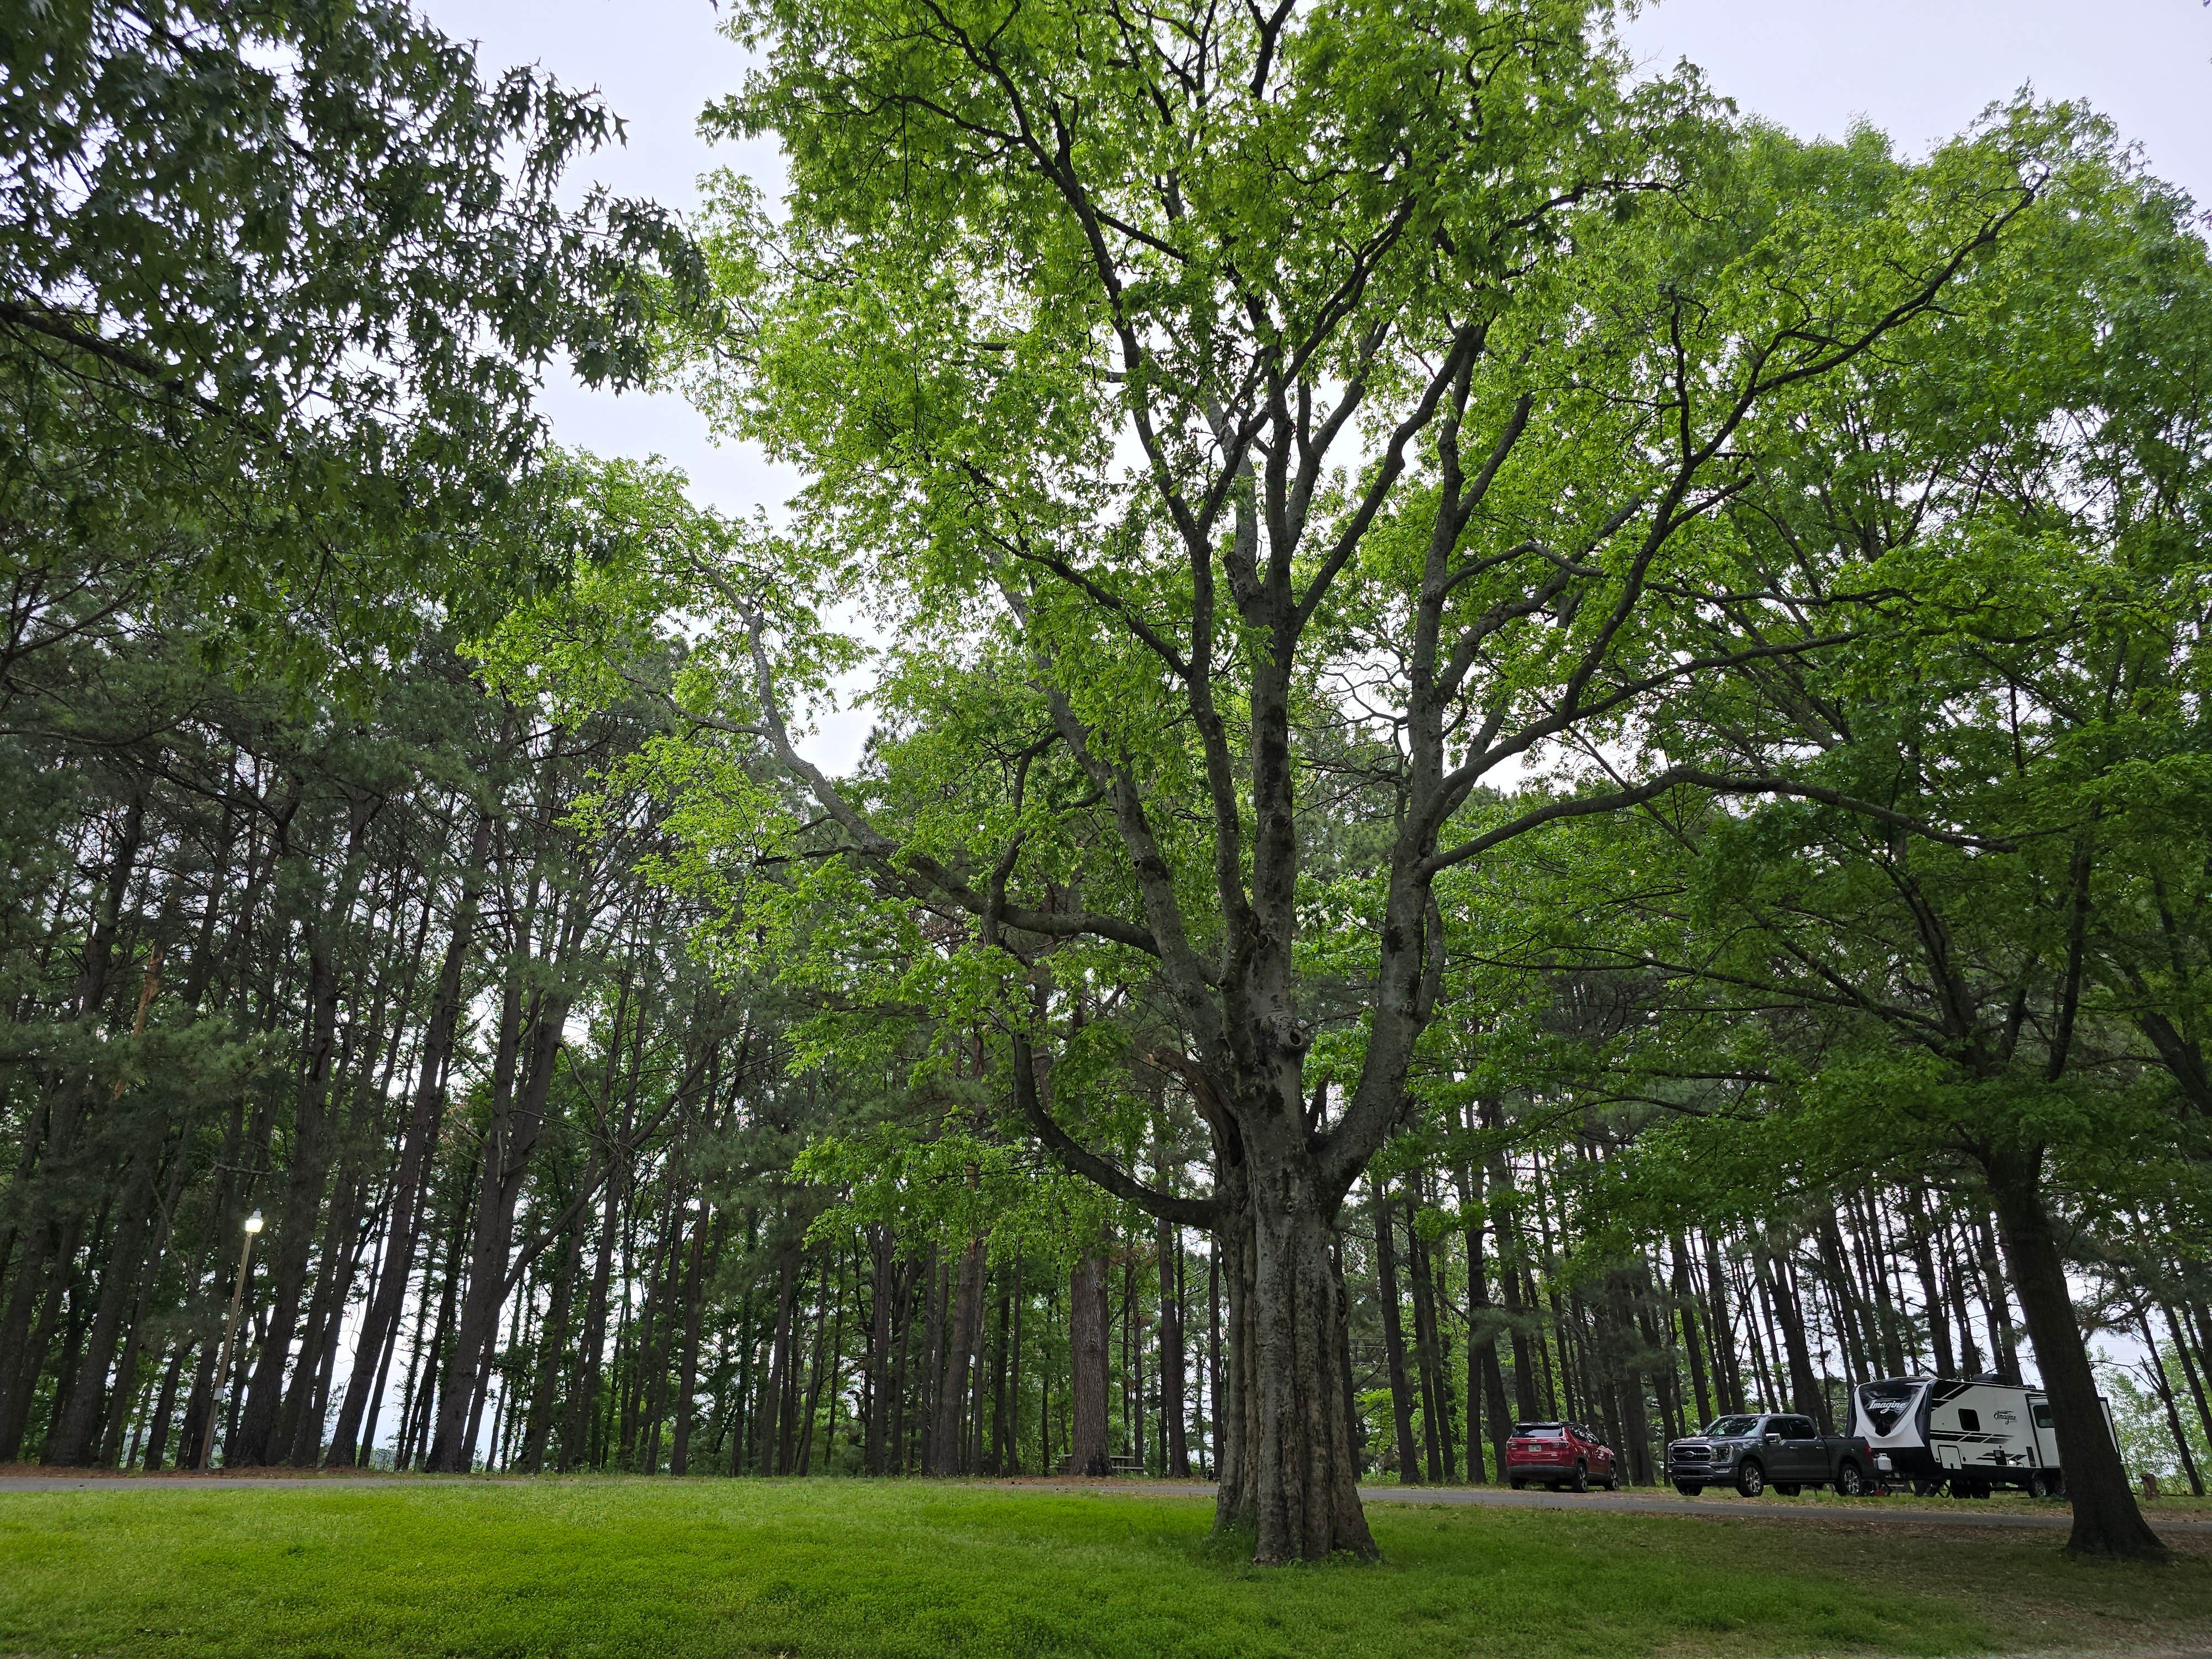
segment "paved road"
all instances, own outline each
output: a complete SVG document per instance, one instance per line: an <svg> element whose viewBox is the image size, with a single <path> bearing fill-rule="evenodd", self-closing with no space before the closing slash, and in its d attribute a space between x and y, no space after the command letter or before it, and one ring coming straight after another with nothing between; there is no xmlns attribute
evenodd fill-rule
<svg viewBox="0 0 2212 1659"><path fill-rule="evenodd" d="M1572 1494L1497 1488L1376 1486L1359 1489L1365 1502L1516 1509L1598 1510L1621 1513L1985 1528L2063 1529L2071 1523L2063 1506L2044 1511L1964 1508L1934 1510L1913 1507L1910 1499L1870 1499L1850 1504L1776 1502L1725 1498L1691 1499L1631 1492ZM283 1488L414 1490L426 1485L525 1484L528 1477L199 1475L140 1477L42 1474L0 1475L0 1493L66 1491L196 1491ZM1038 1480L982 1483L1015 1491L1075 1491L1194 1498L1212 1496L1211 1484L1126 1480L1097 1482ZM2160 1532L2212 1535L2212 1516L2152 1515L2152 1523Z"/></svg>
<svg viewBox="0 0 2212 1659"><path fill-rule="evenodd" d="M1359 1493L1365 1502L1515 1509L1594 1509L1635 1514L1791 1519L1807 1522L1892 1523L1969 1528L2069 1528L2071 1520L2063 1505L2042 1512L2001 1510L1913 1508L1911 1498L1871 1499L1849 1504L1755 1501L1733 1498L1688 1498L1634 1492L1572 1494L1492 1487L1403 1487L1362 1486ZM1212 1493L1211 1484L1127 1481L1091 1484L1081 1489L1176 1494ZM2149 1517L2156 1530L2212 1534L2212 1516L2153 1516ZM1071 1482L1036 1482L1065 1489Z"/></svg>
<svg viewBox="0 0 2212 1659"><path fill-rule="evenodd" d="M1486 1488L1408 1489L1397 1487L1360 1488L1363 1500L1508 1508L1594 1508L1628 1513L1794 1519L1808 1521L1887 1522L1983 1528L2067 1528L2072 1524L2063 1505L2042 1512L1968 1509L1932 1510L1911 1507L1910 1499L1869 1499L1852 1504L1796 1504L1735 1498L1687 1498L1601 1492L1581 1495ZM2212 1517L2153 1516L2152 1523L2158 1530L2212 1534Z"/></svg>

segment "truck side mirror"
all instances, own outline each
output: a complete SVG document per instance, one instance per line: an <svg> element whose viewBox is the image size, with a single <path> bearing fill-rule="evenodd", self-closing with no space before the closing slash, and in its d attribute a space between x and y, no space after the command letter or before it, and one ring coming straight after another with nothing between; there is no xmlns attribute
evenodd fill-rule
<svg viewBox="0 0 2212 1659"><path fill-rule="evenodd" d="M1770 1445L1778 1445L1782 1443L1782 1436L1776 1432L1769 1432L1764 1436L1764 1443Z"/></svg>

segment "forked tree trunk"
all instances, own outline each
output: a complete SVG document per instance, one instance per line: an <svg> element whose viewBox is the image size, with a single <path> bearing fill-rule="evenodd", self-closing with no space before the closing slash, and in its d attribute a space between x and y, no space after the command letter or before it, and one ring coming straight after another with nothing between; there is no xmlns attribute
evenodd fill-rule
<svg viewBox="0 0 2212 1659"><path fill-rule="evenodd" d="M2050 1403L2074 1524L2067 1549L2072 1553L2144 1559L2164 1559L2167 1550L2142 1517L2128 1481L2124 1462L2107 1430L2088 1354L2066 1283L2063 1260L2040 1188L2042 1155L2039 1149L2029 1152L2000 1152L1984 1159L2005 1250Z"/></svg>

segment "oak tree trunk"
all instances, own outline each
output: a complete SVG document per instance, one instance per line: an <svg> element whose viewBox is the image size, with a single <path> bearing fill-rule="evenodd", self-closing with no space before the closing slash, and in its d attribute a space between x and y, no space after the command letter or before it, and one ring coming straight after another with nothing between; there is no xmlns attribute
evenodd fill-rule
<svg viewBox="0 0 2212 1659"><path fill-rule="evenodd" d="M1373 1559L1377 1554L1358 1499L1351 1428L1341 1383L1341 1355L1346 1339L1346 1309L1332 1258L1334 1205L1303 1152L1246 1143L1249 1199L1224 1229L1236 1241L1224 1264L1231 1268L1231 1390L1246 1395L1233 1446L1224 1458L1216 1522L1252 1533L1255 1560L1263 1565L1324 1559L1340 1552Z"/></svg>
<svg viewBox="0 0 2212 1659"><path fill-rule="evenodd" d="M2063 1259L2041 1188L2042 1154L2039 1151L1994 1152L1984 1160L2005 1248L2049 1401L2074 1522L2068 1550L2075 1554L2162 1560L2168 1552L2140 1513L2120 1455L2106 1427L2094 1372L2066 1281Z"/></svg>

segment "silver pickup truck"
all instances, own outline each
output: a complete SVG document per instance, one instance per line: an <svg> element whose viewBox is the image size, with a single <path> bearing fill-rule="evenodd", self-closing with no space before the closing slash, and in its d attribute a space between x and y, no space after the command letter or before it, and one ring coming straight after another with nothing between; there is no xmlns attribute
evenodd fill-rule
<svg viewBox="0 0 2212 1659"><path fill-rule="evenodd" d="M1770 1488L1781 1496L1793 1496L1806 1489L1832 1485L1840 1495L1858 1496L1873 1490L1875 1459L1866 1440L1857 1436L1821 1435L1812 1419L1796 1414L1733 1414L1717 1419L1704 1433L1669 1443L1666 1461L1668 1476L1683 1495L1696 1496L1708 1486L1731 1486L1744 1497L1757 1498Z"/></svg>

